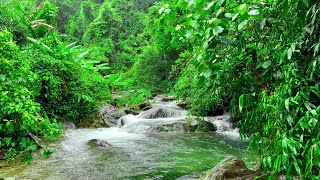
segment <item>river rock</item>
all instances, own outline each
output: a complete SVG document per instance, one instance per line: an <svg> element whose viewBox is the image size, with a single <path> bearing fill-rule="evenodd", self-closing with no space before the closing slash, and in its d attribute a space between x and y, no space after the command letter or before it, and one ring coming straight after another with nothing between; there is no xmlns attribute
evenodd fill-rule
<svg viewBox="0 0 320 180"><path fill-rule="evenodd" d="M130 114L137 115L139 114L139 112L131 109L128 109L124 110L126 114Z"/></svg>
<svg viewBox="0 0 320 180"><path fill-rule="evenodd" d="M170 102L175 100L175 97L171 96L167 96L162 98L162 102Z"/></svg>
<svg viewBox="0 0 320 180"><path fill-rule="evenodd" d="M112 145L105 141L103 140L93 139L89 141L88 144L89 145L93 147L96 146L103 148L110 148Z"/></svg>
<svg viewBox="0 0 320 180"><path fill-rule="evenodd" d="M208 171L208 173L200 180L220 180L233 179L250 180L254 179L256 177L260 176L260 174L247 168L244 163L243 160L238 157L232 156L228 157L227 157L212 169Z"/></svg>
<svg viewBox="0 0 320 180"><path fill-rule="evenodd" d="M152 97L156 97L157 95L158 94L153 92L152 95Z"/></svg>
<svg viewBox="0 0 320 180"><path fill-rule="evenodd" d="M150 104L149 102L144 102L139 104L138 105L139 109L141 110L151 105Z"/></svg>
<svg viewBox="0 0 320 180"><path fill-rule="evenodd" d="M65 122L61 124L61 128L64 130L71 130L69 129L73 130L77 128L76 127L74 123L72 122Z"/></svg>
<svg viewBox="0 0 320 180"><path fill-rule="evenodd" d="M141 116L145 119L151 119L166 118L175 117L183 115L183 113L182 111L178 111L173 109L162 107L157 107L148 110L142 113Z"/></svg>
<svg viewBox="0 0 320 180"><path fill-rule="evenodd" d="M119 109L112 105L108 104L107 104L100 108L99 112L99 116L105 123L107 127L112 127L117 125L118 121L118 120L121 116L125 115L125 113L124 111Z"/></svg>
<svg viewBox="0 0 320 180"><path fill-rule="evenodd" d="M189 108L187 107L188 105L186 102L182 101L181 101L177 103L177 106L181 107L181 108L186 110Z"/></svg>
<svg viewBox="0 0 320 180"><path fill-rule="evenodd" d="M198 119L198 117L192 116L187 118L186 128L189 132L202 131L208 132L209 131L217 131L217 127L211 122L206 119L208 118L202 119Z"/></svg>
<svg viewBox="0 0 320 180"><path fill-rule="evenodd" d="M151 106L147 106L143 108L142 111L146 111L152 108Z"/></svg>
<svg viewBox="0 0 320 180"><path fill-rule="evenodd" d="M101 118L98 118L94 119L90 126L92 128L103 128L108 127L104 121L104 120L101 119Z"/></svg>
<svg viewBox="0 0 320 180"><path fill-rule="evenodd" d="M151 128L148 133L152 133L167 132L186 132L185 123L183 122L175 122L175 123L159 125Z"/></svg>

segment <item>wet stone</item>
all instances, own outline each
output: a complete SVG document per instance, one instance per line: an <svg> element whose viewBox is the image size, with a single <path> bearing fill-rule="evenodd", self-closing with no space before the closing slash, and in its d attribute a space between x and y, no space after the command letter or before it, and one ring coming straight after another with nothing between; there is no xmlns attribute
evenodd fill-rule
<svg viewBox="0 0 320 180"><path fill-rule="evenodd" d="M145 108L150 106L150 103L148 102L144 102L139 104L138 105L139 109L141 109L141 110Z"/></svg>
<svg viewBox="0 0 320 180"><path fill-rule="evenodd" d="M152 106L147 106L143 108L142 111L146 111L152 108L150 107Z"/></svg>
<svg viewBox="0 0 320 180"><path fill-rule="evenodd" d="M64 130L69 130L69 129L73 130L77 128L76 127L74 123L70 122L66 122L61 124L61 128Z"/></svg>
<svg viewBox="0 0 320 180"><path fill-rule="evenodd" d="M231 157L227 157L223 160L205 175L201 180L216 180L233 179L237 179L250 180L260 175L260 174L253 171L247 168L244 163L243 160L238 157L234 156L229 156Z"/></svg>
<svg viewBox="0 0 320 180"><path fill-rule="evenodd" d="M188 108L188 104L186 102L182 101L178 103L177 102L177 106L181 107L183 109L187 110Z"/></svg>
<svg viewBox="0 0 320 180"><path fill-rule="evenodd" d="M153 108L145 112L144 116L142 117L146 119L150 119L165 118L174 117L178 115L179 115L180 111L179 113L178 111L166 108L161 108L162 107L158 108Z"/></svg>
<svg viewBox="0 0 320 180"><path fill-rule="evenodd" d="M126 114L130 114L137 115L139 114L139 112L131 109L126 109L125 112Z"/></svg>
<svg viewBox="0 0 320 180"><path fill-rule="evenodd" d="M168 97L163 97L162 100L162 102L170 102L175 100L175 97L171 96L166 96Z"/></svg>
<svg viewBox="0 0 320 180"><path fill-rule="evenodd" d="M107 142L103 140L95 139L93 139L89 141L88 144L89 145L92 147L99 147L104 148L106 149L111 147L112 145Z"/></svg>

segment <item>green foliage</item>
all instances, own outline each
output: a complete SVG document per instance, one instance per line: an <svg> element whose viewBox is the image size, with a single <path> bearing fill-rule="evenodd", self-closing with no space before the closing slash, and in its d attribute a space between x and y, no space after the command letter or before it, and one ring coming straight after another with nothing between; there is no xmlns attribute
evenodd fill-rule
<svg viewBox="0 0 320 180"><path fill-rule="evenodd" d="M135 64L132 68L130 73L132 73L132 77L135 81L135 84L139 87L145 88L155 92L168 92L170 87L172 87L172 83L168 79L171 69L171 64L175 62L167 58L166 55L159 52L155 47L151 46L145 46L141 54L137 58L137 60Z"/></svg>
<svg viewBox="0 0 320 180"><path fill-rule="evenodd" d="M3 30L5 29L9 31L14 35L13 38L16 41L20 43L25 42L26 36L30 33L30 29L26 26L25 26L27 22L25 15L24 16L23 11L16 1L11 1L1 0L0 3L0 9L1 7L0 16L0 29ZM29 2L25 2L21 4L25 4L27 5L23 7L35 7L34 1L33 3ZM14 10L17 9L19 10Z"/></svg>
<svg viewBox="0 0 320 180"><path fill-rule="evenodd" d="M27 135L31 132L40 136L52 137L59 134L59 128L55 121L51 121L44 116L43 115L40 104L35 101L36 89L37 88L32 85L37 83L38 75L31 71L30 66L21 53L19 48L12 39L13 35L7 31L0 31L0 79L1 83L0 88L0 136L1 134L0 143L0 148L6 148L6 155L7 159L11 159L20 154L25 156L25 158L29 157L31 153L37 149L37 144Z"/></svg>
<svg viewBox="0 0 320 180"><path fill-rule="evenodd" d="M179 39L193 56L189 57L181 53L180 58L187 58L187 63L177 63L178 68L182 69L176 85L177 94L191 102L194 111L199 114L204 114L212 109L229 105L234 121L240 121L240 130L243 137L250 137L250 143L253 149L259 152L263 161L263 167L265 171L272 171L275 175L284 174L289 178L300 176L306 179L317 178L320 168L319 163L315 160L319 155L319 100L319 32L319 15L317 11L320 4L316 1L271 1L267 3L260 1L240 2L232 0L224 0L212 2L202 1L173 1L167 0L160 4L158 18L164 27L175 29L172 35L175 40ZM171 45L176 47L176 42Z"/></svg>
<svg viewBox="0 0 320 180"><path fill-rule="evenodd" d="M122 94L120 98L117 100L116 105L118 107L123 107L134 108L136 107L138 111L140 109L137 107L136 106L141 103L145 102L152 96L150 91L145 89L140 89L133 92L128 92L124 94Z"/></svg>
<svg viewBox="0 0 320 180"><path fill-rule="evenodd" d="M46 159L50 157L54 152L50 150L45 150L41 152L41 157L44 159Z"/></svg>
<svg viewBox="0 0 320 180"><path fill-rule="evenodd" d="M99 10L99 14L98 15L94 20L88 27L85 32L82 39L84 43L88 44L89 43L96 43L100 42L100 39L107 38L109 38L113 40L117 39L119 35L119 30L116 28L120 26L122 22L121 18L117 13L115 9L111 6L110 2L105 1L102 5Z"/></svg>
<svg viewBox="0 0 320 180"><path fill-rule="evenodd" d="M35 44L27 47L24 53L28 54L32 63L32 68L35 73L36 71L40 78L38 86L39 90L38 99L50 118L57 118L65 120L71 120L78 124L83 120L91 118L97 105L97 100L109 99L110 95L109 91L101 91L101 89L107 89L106 81L103 78L97 71L98 70L94 65L87 62L81 58L82 51L72 44L68 45L62 42L54 35L43 39L44 43L39 40L35 41L31 41ZM39 46L44 48L39 49ZM48 46L44 44L51 44Z"/></svg>
<svg viewBox="0 0 320 180"><path fill-rule="evenodd" d="M60 125L55 121L72 121L77 124L84 123L89 120L95 115L97 107L102 103L110 101L110 94L107 82L99 72L101 70L107 69L106 65L96 61L88 60L87 58L89 51L75 43L67 43L63 42L61 37L56 31L56 17L58 8L52 4L48 2L41 3L33 12L26 12L27 8L23 7L29 3L24 2L19 5L14 1L0 5L5 7L7 14L0 13L0 17L5 17L1 25L2 29L13 29L18 26L22 27L19 33L12 34L6 30L0 30L0 118L0 149L5 149L5 156L9 160L19 157L26 162L32 162L32 152L36 150L39 144L35 139L37 136L43 138L51 138L60 134ZM20 41L23 45L20 50L12 38L19 39L18 36L27 41ZM14 20L10 25L10 18ZM45 154L49 155L50 151Z"/></svg>

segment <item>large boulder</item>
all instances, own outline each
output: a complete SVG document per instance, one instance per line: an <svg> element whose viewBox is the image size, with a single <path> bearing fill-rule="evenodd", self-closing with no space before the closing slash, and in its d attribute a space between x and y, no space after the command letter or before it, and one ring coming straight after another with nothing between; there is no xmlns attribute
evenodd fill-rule
<svg viewBox="0 0 320 180"><path fill-rule="evenodd" d="M200 180L218 180L235 179L248 180L252 180L255 178L260 176L261 174L255 172L247 168L244 163L243 160L238 157L232 156L228 157L227 157L212 169L208 171L208 173Z"/></svg>
<svg viewBox="0 0 320 180"><path fill-rule="evenodd" d="M99 116L105 123L107 127L112 127L117 125L120 117L126 114L124 111L119 109L112 105L108 104L102 106L99 111Z"/></svg>

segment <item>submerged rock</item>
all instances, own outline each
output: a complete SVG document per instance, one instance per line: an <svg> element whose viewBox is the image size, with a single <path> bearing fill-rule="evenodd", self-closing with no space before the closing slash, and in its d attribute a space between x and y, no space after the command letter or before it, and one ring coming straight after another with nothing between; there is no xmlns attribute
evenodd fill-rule
<svg viewBox="0 0 320 180"><path fill-rule="evenodd" d="M232 156L228 157L227 157L212 169L208 171L208 173L200 180L216 180L235 179L250 180L255 178L256 177L260 176L260 174L247 168L244 163L243 160L238 157Z"/></svg>
<svg viewBox="0 0 320 180"><path fill-rule="evenodd" d="M122 110L120 110L114 106L109 104L105 104L107 105L102 106L99 111L99 116L105 123L107 127L112 127L117 125L118 124L118 120L121 116L125 115L125 112Z"/></svg>
<svg viewBox="0 0 320 180"><path fill-rule="evenodd" d="M93 147L95 146L95 147L110 148L112 145L105 141L103 140L93 139L89 141L88 144L89 145Z"/></svg>

